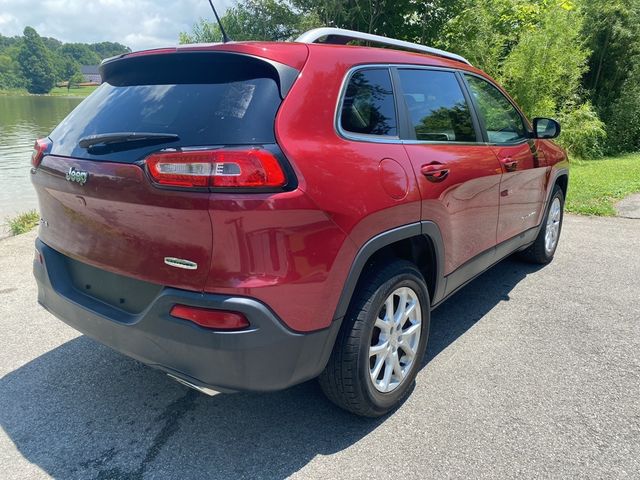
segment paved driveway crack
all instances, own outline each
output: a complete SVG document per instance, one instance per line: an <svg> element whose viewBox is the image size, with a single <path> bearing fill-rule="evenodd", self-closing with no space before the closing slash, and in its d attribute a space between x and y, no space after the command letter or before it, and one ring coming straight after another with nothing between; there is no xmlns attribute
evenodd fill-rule
<svg viewBox="0 0 640 480"><path fill-rule="evenodd" d="M195 409L196 403L199 393L193 390L188 390L184 396L180 397L165 407L164 411L155 419L158 423L163 422L161 429L156 435L146 453L144 458L138 468L131 472L124 472L117 468L108 468L98 471L97 480L142 480L148 465L152 463L157 457L170 438L177 432L181 421L185 414Z"/></svg>

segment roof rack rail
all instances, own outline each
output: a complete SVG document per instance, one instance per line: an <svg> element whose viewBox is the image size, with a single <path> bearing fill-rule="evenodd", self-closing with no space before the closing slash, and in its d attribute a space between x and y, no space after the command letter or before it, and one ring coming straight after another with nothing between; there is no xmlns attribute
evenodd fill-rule
<svg viewBox="0 0 640 480"><path fill-rule="evenodd" d="M328 27L323 27L310 30L299 36L295 41L303 43L315 43L346 44L351 41L356 40L361 40L388 46L400 48L416 52L434 55L458 61L470 65L470 61L459 55L435 48L426 46L419 44L390 38L382 36L344 29ZM325 41L321 42L322 38Z"/></svg>

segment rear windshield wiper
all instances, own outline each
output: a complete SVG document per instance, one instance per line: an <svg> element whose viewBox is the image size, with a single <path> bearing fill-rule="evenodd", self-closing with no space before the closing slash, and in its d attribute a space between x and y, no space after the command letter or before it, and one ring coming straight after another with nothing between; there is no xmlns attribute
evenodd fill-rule
<svg viewBox="0 0 640 480"><path fill-rule="evenodd" d="M79 147L89 149L93 147L106 146L123 146L128 145L132 148L136 148L145 145L177 141L180 137L176 134L164 133L136 132L119 132L115 133L108 133L92 135L84 137L79 140Z"/></svg>

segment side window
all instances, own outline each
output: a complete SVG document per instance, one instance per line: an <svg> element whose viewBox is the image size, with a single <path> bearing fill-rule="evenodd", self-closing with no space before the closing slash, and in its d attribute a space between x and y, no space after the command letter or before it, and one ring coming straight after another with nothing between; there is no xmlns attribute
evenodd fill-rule
<svg viewBox="0 0 640 480"><path fill-rule="evenodd" d="M449 142L473 142L477 141L470 111L455 73L446 71L415 69L400 69L399 75L404 97L417 140Z"/></svg>
<svg viewBox="0 0 640 480"><path fill-rule="evenodd" d="M378 69L367 69L356 71L349 80L343 101L341 112L340 123L343 130L354 133L371 135L390 136L397 136L397 125L394 99L390 73L388 69L382 68Z"/></svg>
<svg viewBox="0 0 640 480"><path fill-rule="evenodd" d="M494 86L485 80L473 75L465 75L467 81L472 94L479 110L479 114L482 118L487 132L489 143L515 143L528 137L523 121L519 113L504 95Z"/></svg>

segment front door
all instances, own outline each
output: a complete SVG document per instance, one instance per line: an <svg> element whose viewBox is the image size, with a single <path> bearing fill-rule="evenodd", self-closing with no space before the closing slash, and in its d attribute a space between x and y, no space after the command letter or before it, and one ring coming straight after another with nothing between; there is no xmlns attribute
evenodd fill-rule
<svg viewBox="0 0 640 480"><path fill-rule="evenodd" d="M500 209L497 233L498 244L538 225L541 219L546 197L547 166L539 159L535 142L529 133L522 116L515 107L500 90L483 78L470 74L464 74L488 140L500 163L503 173L500 189Z"/></svg>

